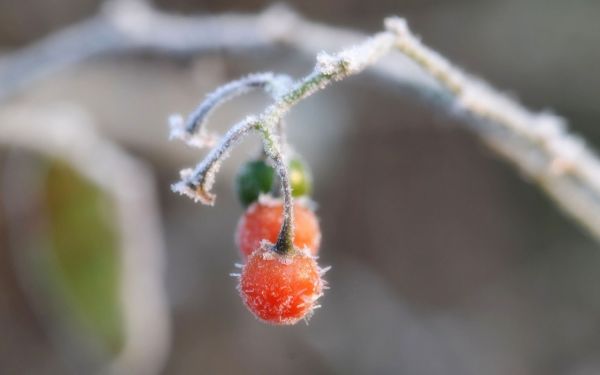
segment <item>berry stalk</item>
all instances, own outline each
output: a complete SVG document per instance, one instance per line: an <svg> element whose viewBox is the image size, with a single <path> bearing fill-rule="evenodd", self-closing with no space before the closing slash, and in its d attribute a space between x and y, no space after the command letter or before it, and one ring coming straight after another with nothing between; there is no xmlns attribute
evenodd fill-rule
<svg viewBox="0 0 600 375"><path fill-rule="evenodd" d="M232 127L222 138L217 146L213 148L210 152L193 170L187 169L180 171L181 180L170 187L173 191L190 197L195 201L199 201L207 205L213 205L216 197L211 191L212 185L214 184L215 176L222 162L228 155L233 146L239 142L243 136L260 126L255 117L249 117Z"/></svg>
<svg viewBox="0 0 600 375"><path fill-rule="evenodd" d="M265 126L259 126L258 128L263 137L264 149L266 153L274 163L280 180L284 207L282 224L274 250L276 252L280 254L288 254L294 247L293 243L294 229L294 208L291 185L287 168L281 145L269 128Z"/></svg>
<svg viewBox="0 0 600 375"><path fill-rule="evenodd" d="M188 117L185 123L185 130L188 134L192 135L199 130L212 110L229 99L247 92L255 88L264 88L270 83L274 81L275 77L273 73L262 73L252 74L229 83L221 87L208 95L202 103Z"/></svg>

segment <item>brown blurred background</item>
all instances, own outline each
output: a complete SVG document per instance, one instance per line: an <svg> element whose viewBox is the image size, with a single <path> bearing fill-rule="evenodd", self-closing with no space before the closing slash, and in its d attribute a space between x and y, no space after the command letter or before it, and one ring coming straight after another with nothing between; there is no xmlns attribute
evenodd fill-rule
<svg viewBox="0 0 600 375"><path fill-rule="evenodd" d="M157 180L167 253L166 283L173 324L172 348L163 374L482 374L583 375L600 374L600 256L598 244L565 216L533 185L496 157L455 121L424 103L367 74L336 84L295 108L289 116L290 140L312 166L323 235L321 264L334 266L327 276L331 287L310 324L276 328L259 323L245 310L235 289L235 280L228 276L238 258L232 235L242 210L234 197L233 177L240 163L257 152L257 140L245 142L227 161L217 180L217 206L203 207L170 192L169 184L175 180L179 169L197 162L199 153L167 139L166 117L173 112L189 112L210 89L245 73L271 70L300 76L312 69L312 60L285 49L266 52L213 53L195 58L177 58L138 53L98 58L53 76L1 104L53 105L65 102L76 103L90 111L102 133L151 166ZM591 144L600 144L599 119L600 3L592 1L492 0L455 0L337 1L294 1L287 3L309 19L368 32L380 30L382 17L393 14L405 16L415 32L452 61L518 97L527 106L537 110L549 108L566 117ZM44 310L53 301L35 302L24 289L20 272L36 272L18 266L8 239L12 219L3 212L0 225L0 374L73 374L96 366L93 360L74 358L56 347L51 319L46 319ZM98 12L99 0L0 0L0 56ZM157 0L156 6L166 11L187 14L261 11L270 4L265 1L229 1ZM222 131L246 114L258 112L267 101L261 94L232 101L212 117L211 126ZM75 178L45 165L50 162L11 148L0 149L0 172L6 180L6 162L27 159L22 168L54 170L68 187ZM48 220L48 209L37 208L28 220ZM43 183L43 189L51 192L52 181Z"/></svg>

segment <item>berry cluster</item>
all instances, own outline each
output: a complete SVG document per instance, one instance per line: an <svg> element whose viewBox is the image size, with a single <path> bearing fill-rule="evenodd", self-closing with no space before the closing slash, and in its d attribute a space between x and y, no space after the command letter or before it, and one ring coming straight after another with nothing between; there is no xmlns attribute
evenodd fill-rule
<svg viewBox="0 0 600 375"><path fill-rule="evenodd" d="M320 245L321 235L318 220L313 211L307 198L297 199L293 207L293 245L283 252L275 245L284 222L285 213L283 201L267 193L272 189L263 180L265 174L262 168L254 169L257 161L251 161L242 167L238 176L238 195L241 203L249 206L240 219L236 234L236 241L242 257L246 260L240 275L239 291L247 307L261 320L275 324L293 324L302 319L308 317L317 306L316 301L322 294L324 283L321 278L322 273L315 260ZM290 178L292 194L300 196L310 190L310 182L305 165L296 158L296 178ZM248 201L249 195L255 198ZM248 189L249 185L256 188ZM288 168L292 169L291 162Z"/></svg>
<svg viewBox="0 0 600 375"><path fill-rule="evenodd" d="M281 118L273 128L256 119L249 118L230 129L206 157L194 170L188 169L181 172L181 181L173 186L174 191L187 195L197 201L212 205L216 196L209 191L221 163L235 143L251 130L257 131L263 138L263 150L260 158L246 162L240 169L236 178L237 195L241 203L246 209L238 224L235 240L245 264L240 265L241 274L232 274L239 278L238 289L245 305L256 317L265 322L281 325L294 324L303 319L307 319L318 306L317 301L327 287L321 275L327 270L319 268L316 258L320 246L321 234L319 224L309 197L312 189L312 180L306 163L285 143L284 128ZM279 77L268 74L255 74L225 85L211 94L185 121L179 115L171 119L172 137L180 138L190 145L202 147L215 141L215 135L207 135L202 125L210 112L219 104L229 98L253 88L259 87L271 92L291 81L286 77Z"/></svg>

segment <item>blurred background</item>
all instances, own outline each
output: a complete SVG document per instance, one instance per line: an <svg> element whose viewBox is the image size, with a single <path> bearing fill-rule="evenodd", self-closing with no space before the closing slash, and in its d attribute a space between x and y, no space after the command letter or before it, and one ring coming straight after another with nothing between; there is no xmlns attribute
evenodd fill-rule
<svg viewBox="0 0 600 375"><path fill-rule="evenodd" d="M194 165L204 153L167 140L167 116L174 112L189 113L206 93L229 80L254 71L276 71L299 77L312 69L314 60L284 47L265 50L225 51L192 56L171 56L149 53L122 53L94 58L44 79L0 102L0 129L16 118L11 110L19 107L23 116L40 114L42 126L47 112L66 107L83 109L101 137L120 149L116 159L98 158L74 164L3 140L0 148L0 374L78 374L99 372L123 351L129 335L119 293L122 283L138 276L147 292L128 300L140 316L158 314L147 299L166 299L166 332L151 335L164 320L151 320L137 329L169 346L165 361L157 360L139 373L186 374L440 374L585 375L600 374L600 255L597 243L509 165L499 160L460 124L421 101L368 74L343 81L301 103L289 116L289 140L313 168L314 189L323 235L320 263L334 267L327 275L330 287L311 323L277 328L258 322L243 306L229 274L240 259L232 237L242 210L234 195L233 177L242 162L258 154L258 140L247 140L233 153L216 179L217 206L204 207L169 191L181 168ZM600 1L485 0L295 1L286 3L308 19L371 33L381 29L381 20L389 14L403 15L425 42L462 67L510 93L534 110L552 109L569 120L573 129L594 145L600 145L600 74L595 73L600 61ZM102 5L99 0L0 0L0 72L3 58L51 33L95 15ZM117 201L101 184L120 182L122 159L143 171L140 187L150 190L138 213L151 221L140 228L155 228L136 237L149 240L125 262ZM157 0L153 4L162 11L187 15L262 11L271 4L261 0ZM258 93L232 101L212 116L210 127L221 132L247 114L259 112L269 100ZM165 290L140 276L150 267L161 279ZM59 148L85 149L88 144L74 138ZM160 352L162 345L149 340L138 347Z"/></svg>

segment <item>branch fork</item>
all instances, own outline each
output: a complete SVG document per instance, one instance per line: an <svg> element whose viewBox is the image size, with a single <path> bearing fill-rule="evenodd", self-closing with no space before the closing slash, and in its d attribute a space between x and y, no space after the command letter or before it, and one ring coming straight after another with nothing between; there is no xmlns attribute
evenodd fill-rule
<svg viewBox="0 0 600 375"><path fill-rule="evenodd" d="M206 99L184 120L179 114L170 117L171 139L179 139L191 146L200 147L213 145L214 135L210 135L205 131L204 124L210 113L221 104L230 99L256 88L265 89L275 101L258 116L250 116L232 127L214 146L206 157L193 169L185 169L180 172L180 181L172 186L172 190L207 205L214 205L216 197L211 191L217 173L223 160L227 158L232 148L245 136L252 131L257 131L263 140L264 153L274 164L280 179L284 205L282 226L274 250L285 254L293 248L294 221L293 216L293 201L284 152L286 150L284 130L282 123L285 114L295 105L303 99L324 88L330 83L360 72L378 60L392 48L396 39L392 32L387 31L379 33L359 45L335 54L319 53L314 70L305 77L294 82L287 76L270 73L259 73L250 75L226 84L207 95Z"/></svg>
<svg viewBox="0 0 600 375"><path fill-rule="evenodd" d="M215 197L210 191L219 167L237 141L252 130L262 135L266 155L277 165L278 155L285 150L285 146L272 135L287 112L302 100L332 83L361 72L392 51L400 52L406 60L402 63L414 64L418 89L465 121L493 150L516 165L523 173L536 181L561 207L592 232L596 237L600 239L600 220L597 213L600 208L596 197L600 196L600 160L585 144L583 140L569 132L563 119L548 112L534 113L526 109L513 99L495 90L486 83L461 71L438 53L422 43L409 29L405 20L398 17L385 18L385 29L355 46L334 54L318 52L315 68L308 75L294 82L286 76L276 76L271 73L259 73L229 83L207 96L206 100L184 122L183 117L173 117L171 121L172 138L178 138L193 146L215 146L206 158L193 170L183 170L181 182L172 186L174 190L206 204L214 204ZM202 124L210 111L223 101L257 87L265 89L272 95L274 102L256 117L250 117L235 126L217 143L215 136L207 134ZM410 79L394 76L394 65L383 65L378 70L399 81ZM296 19L297 28L311 26ZM277 170L285 178L285 166Z"/></svg>

